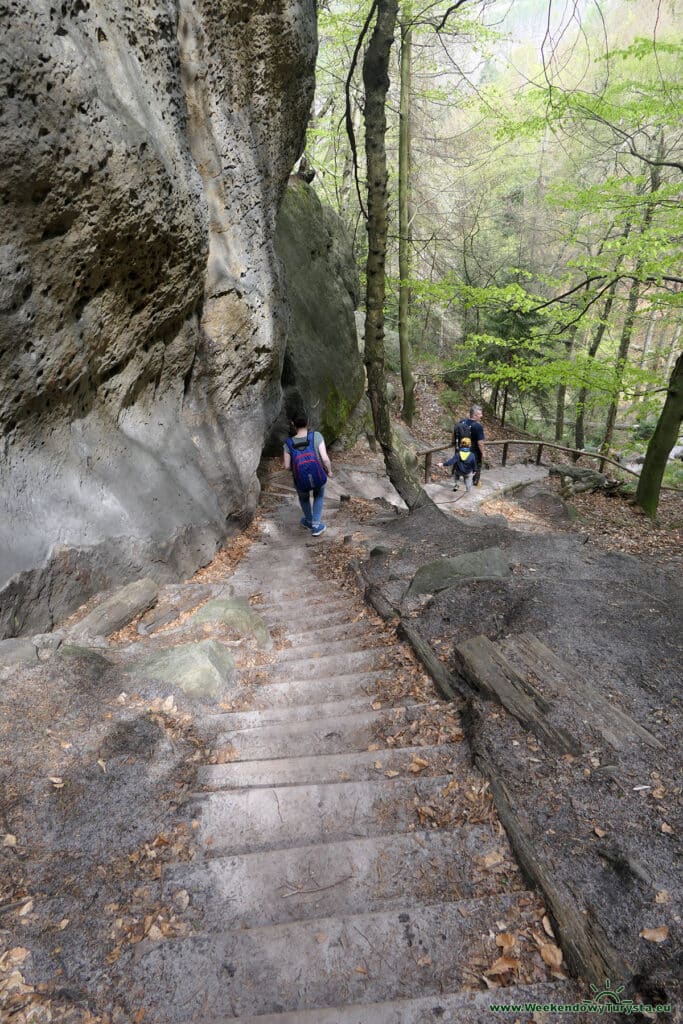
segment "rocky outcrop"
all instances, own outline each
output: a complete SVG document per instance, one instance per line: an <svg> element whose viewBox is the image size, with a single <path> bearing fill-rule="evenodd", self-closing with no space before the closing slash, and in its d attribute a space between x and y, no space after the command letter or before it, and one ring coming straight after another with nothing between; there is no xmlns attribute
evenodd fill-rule
<svg viewBox="0 0 683 1024"><path fill-rule="evenodd" d="M51 6L38 0L7 0L0 12L3 46L0 58L0 188L4 214L0 246L0 462L0 636L45 628L95 590L148 573L159 579L192 569L210 557L231 519L242 521L254 507L259 492L255 474L265 433L278 408L286 323L284 292L273 240L277 210L290 169L300 152L312 95L315 48L315 0L153 0L143 5L122 1L70 0Z"/></svg>
<svg viewBox="0 0 683 1024"><path fill-rule="evenodd" d="M283 263L291 313L282 376L283 398L282 414L273 431L273 439L281 441L290 418L300 409L306 411L313 425L322 431L329 444L339 437L350 415L364 395L364 372L357 339L354 312L360 297L360 285L350 239L340 219L333 210L322 205L313 188L297 177L292 177L277 218L276 249Z"/></svg>

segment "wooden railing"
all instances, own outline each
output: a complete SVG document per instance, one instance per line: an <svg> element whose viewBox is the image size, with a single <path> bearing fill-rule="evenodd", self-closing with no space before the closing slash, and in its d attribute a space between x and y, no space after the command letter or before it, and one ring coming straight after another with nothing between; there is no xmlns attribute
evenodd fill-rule
<svg viewBox="0 0 683 1024"><path fill-rule="evenodd" d="M599 471L602 472L606 464L610 464L631 475L639 478L639 473L627 468L620 463L602 454L571 448L547 441L528 439L488 440L484 442L486 448L494 446L502 446L502 465L506 467L508 452L510 445L524 445L536 448L535 464L540 466L543 449L548 448L572 454L578 459L582 457L592 458L599 461ZM418 457L425 456L425 483L430 482L432 467L432 457L435 453L448 451L453 443L446 445L417 452Z"/></svg>

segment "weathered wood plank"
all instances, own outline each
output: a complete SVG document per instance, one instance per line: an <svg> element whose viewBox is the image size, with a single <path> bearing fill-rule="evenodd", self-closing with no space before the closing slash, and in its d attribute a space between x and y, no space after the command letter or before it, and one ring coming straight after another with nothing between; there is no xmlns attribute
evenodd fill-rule
<svg viewBox="0 0 683 1024"><path fill-rule="evenodd" d="M552 748L567 753L580 753L581 746L578 740L561 727L553 724L547 716L552 707L539 691L518 674L492 642L485 635L466 639L454 647L457 665L460 672L473 689L498 702L523 725Z"/></svg>
<svg viewBox="0 0 683 1024"><path fill-rule="evenodd" d="M498 645L505 656L523 672L531 672L556 694L573 697L589 712L591 723L614 750L624 750L632 743L642 741L655 748L662 749L662 745L656 737L622 710L614 705L597 690L577 674L575 670L532 634L520 634L502 641Z"/></svg>
<svg viewBox="0 0 683 1024"><path fill-rule="evenodd" d="M529 824L523 812L511 796L502 776L493 765L482 740L481 713L470 703L465 712L464 723L467 735L472 746L474 762L488 780L497 813L505 829L519 863L528 878L537 885L543 893L556 926L556 931L565 957L570 966L578 975L595 984L603 985L606 977L616 981L626 981L631 975L631 970L612 945L603 928L590 912L590 908L582 908L580 900L561 880L555 866L534 841Z"/></svg>

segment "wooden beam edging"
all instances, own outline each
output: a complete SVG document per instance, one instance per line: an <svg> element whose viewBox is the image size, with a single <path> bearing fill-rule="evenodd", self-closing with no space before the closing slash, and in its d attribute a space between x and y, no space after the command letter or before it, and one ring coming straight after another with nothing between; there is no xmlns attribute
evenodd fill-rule
<svg viewBox="0 0 683 1024"><path fill-rule="evenodd" d="M408 641L430 676L434 681L445 699L460 703L471 698L472 693L467 683L450 673L436 655L430 646L410 624L406 623L400 613L381 593L378 587L367 579L360 564L355 560L351 565L366 602L372 606L385 621L390 622L396 621L396 633Z"/></svg>
<svg viewBox="0 0 683 1024"><path fill-rule="evenodd" d="M575 894L558 879L556 865L540 857L523 814L515 809L504 780L492 764L478 738L480 713L470 700L463 716L464 729L471 747L475 765L488 780L496 811L509 839L516 857L525 875L543 894L557 929L557 936L570 969L580 978L603 988L606 980L628 982L632 976L632 970L611 943L603 928L589 908L582 910Z"/></svg>
<svg viewBox="0 0 683 1024"><path fill-rule="evenodd" d="M414 627L404 621L400 613L366 577L360 564L354 560L351 565L366 600L386 622L396 622L396 632L407 640L445 698L458 703L463 716L463 725L472 753L474 763L488 781L496 811L509 839L516 858L524 874L541 891L555 925L557 937L570 970L580 979L602 987L607 979L626 983L632 976L632 970L612 945L603 928L588 908L584 912L572 891L558 879L555 866L540 857L523 817L515 809L504 781L486 754L478 737L481 712L475 707L474 696L466 682L461 681L444 667L427 641L422 638Z"/></svg>

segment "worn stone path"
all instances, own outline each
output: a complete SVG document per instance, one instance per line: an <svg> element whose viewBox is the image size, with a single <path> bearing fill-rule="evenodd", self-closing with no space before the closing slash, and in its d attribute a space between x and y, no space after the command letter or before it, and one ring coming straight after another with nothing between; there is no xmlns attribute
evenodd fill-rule
<svg viewBox="0 0 683 1024"><path fill-rule="evenodd" d="M264 520L262 533L229 581L236 596L250 597L276 639L272 651L260 654L258 665L240 670L227 710L207 712L195 722L209 749L188 814L196 821L200 855L166 873L168 897L186 892L198 932L140 949L129 984L146 1022L241 1024L406 1024L531 1019L531 1013L491 1013L490 1003L560 1000L568 990L559 973L553 977L538 953L546 938L540 895L526 890L481 778L471 769L456 710L435 696L409 655L355 597L317 574L313 549L334 537L334 529L315 542L298 524L299 508L288 498ZM401 671L421 685L396 684Z"/></svg>

